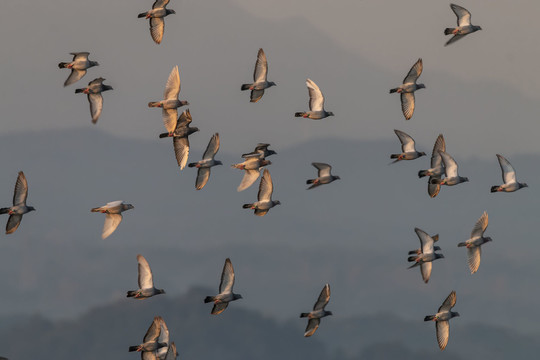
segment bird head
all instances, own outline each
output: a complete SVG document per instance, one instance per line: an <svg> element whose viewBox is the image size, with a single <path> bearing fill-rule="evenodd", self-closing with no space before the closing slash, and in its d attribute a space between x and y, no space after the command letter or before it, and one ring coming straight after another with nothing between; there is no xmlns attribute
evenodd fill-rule
<svg viewBox="0 0 540 360"><path fill-rule="evenodd" d="M278 200L277 200L272 203L275 205L281 205L281 202Z"/></svg>
<svg viewBox="0 0 540 360"><path fill-rule="evenodd" d="M167 9L166 12L167 15L172 14L176 14L175 10L171 9Z"/></svg>
<svg viewBox="0 0 540 360"><path fill-rule="evenodd" d="M493 241L491 237L485 237L484 240L485 238L485 242Z"/></svg>
<svg viewBox="0 0 540 360"><path fill-rule="evenodd" d="M332 315L334 314L330 311L325 311L325 315Z"/></svg>
<svg viewBox="0 0 540 360"><path fill-rule="evenodd" d="M274 82L268 82L268 86L270 87L272 86L276 86L278 85Z"/></svg>
<svg viewBox="0 0 540 360"><path fill-rule="evenodd" d="M445 257L443 256L445 255L436 253L435 255L436 259L443 258Z"/></svg>
<svg viewBox="0 0 540 360"><path fill-rule="evenodd" d="M466 177L460 177L460 180L463 182L467 182L470 180Z"/></svg>
<svg viewBox="0 0 540 360"><path fill-rule="evenodd" d="M267 150L268 154L268 156L272 155L277 154L277 152L273 150Z"/></svg>
<svg viewBox="0 0 540 360"><path fill-rule="evenodd" d="M529 186L525 183L520 183L519 186L520 188L527 187Z"/></svg>
<svg viewBox="0 0 540 360"><path fill-rule="evenodd" d="M333 112L328 112L327 115L330 116L335 116Z"/></svg>
<svg viewBox="0 0 540 360"><path fill-rule="evenodd" d="M187 101L183 100L180 101L180 106L188 106L191 104Z"/></svg>
<svg viewBox="0 0 540 360"><path fill-rule="evenodd" d="M234 294L234 300L241 299L243 299L242 295L238 294Z"/></svg>
<svg viewBox="0 0 540 360"><path fill-rule="evenodd" d="M36 211L36 209L34 207L30 206L28 206L28 211Z"/></svg>
<svg viewBox="0 0 540 360"><path fill-rule="evenodd" d="M221 161L217 160L215 160L215 165L223 165L223 163Z"/></svg>

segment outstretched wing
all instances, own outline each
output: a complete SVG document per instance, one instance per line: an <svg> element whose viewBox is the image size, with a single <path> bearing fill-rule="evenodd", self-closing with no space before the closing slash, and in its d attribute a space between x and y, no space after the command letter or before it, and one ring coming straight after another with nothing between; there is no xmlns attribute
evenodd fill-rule
<svg viewBox="0 0 540 360"><path fill-rule="evenodd" d="M434 242L433 238L430 236L424 231L418 228L414 229L421 243L421 247L423 255L424 254L429 254L434 252L433 246Z"/></svg>
<svg viewBox="0 0 540 360"><path fill-rule="evenodd" d="M69 76L64 83L64 86L67 86L72 84L78 81L85 75L87 71L85 69L81 70L72 68Z"/></svg>
<svg viewBox="0 0 540 360"><path fill-rule="evenodd" d="M477 238L483 236L483 234L487 227L489 221L487 212L484 211L484 212L480 218L479 218L475 224L471 233L471 239Z"/></svg>
<svg viewBox="0 0 540 360"><path fill-rule="evenodd" d="M88 98L92 120L93 124L97 123L98 120L101 114L103 105L103 98L100 92L96 94L88 94Z"/></svg>
<svg viewBox="0 0 540 360"><path fill-rule="evenodd" d="M419 58L409 71L407 75L403 80L403 84L412 83L416 83L417 80L421 74L423 69L423 63L421 58Z"/></svg>
<svg viewBox="0 0 540 360"><path fill-rule="evenodd" d="M332 167L328 164L315 162L311 164L318 169L318 177L324 177L331 176L331 169Z"/></svg>
<svg viewBox="0 0 540 360"><path fill-rule="evenodd" d="M163 320L160 316L156 316L147 331L143 339L144 344L145 343L151 341L156 341L160 335L161 329L161 323Z"/></svg>
<svg viewBox="0 0 540 360"><path fill-rule="evenodd" d="M309 337L313 335L318 328L320 323L320 319L318 318L311 318L313 319L309 319L305 332L304 337Z"/></svg>
<svg viewBox="0 0 540 360"><path fill-rule="evenodd" d="M25 205L28 192L28 186L26 178L23 172L21 170L18 174L18 178L17 178L14 190L13 203L14 206L21 205Z"/></svg>
<svg viewBox="0 0 540 360"><path fill-rule="evenodd" d="M445 142L444 138L442 134L440 134L437 138L432 151L431 162L431 168L439 168L443 166L442 161L441 154L440 156L439 151L441 151L445 152L446 150Z"/></svg>
<svg viewBox="0 0 540 360"><path fill-rule="evenodd" d="M271 177L269 172L268 169L265 169L261 178L258 195L258 201L270 201L271 199L272 194L273 190L273 185Z"/></svg>
<svg viewBox="0 0 540 360"><path fill-rule="evenodd" d="M452 291L448 296L440 307L439 306L438 312L446 311L450 311L454 306L456 303L457 298L456 296L456 292L454 291Z"/></svg>
<svg viewBox="0 0 540 360"><path fill-rule="evenodd" d="M464 26L470 26L471 24L471 13L466 9L458 5L454 4L450 4L450 7L457 17L457 24L459 27Z"/></svg>
<svg viewBox="0 0 540 360"><path fill-rule="evenodd" d="M402 112L406 120L409 120L413 115L415 108L415 96L413 92L402 92L400 95L401 102Z"/></svg>
<svg viewBox="0 0 540 360"><path fill-rule="evenodd" d="M495 156L497 156L501 169L502 173L502 177L505 184L514 183L516 182L516 174L514 169L508 160L502 156L498 154Z"/></svg>
<svg viewBox="0 0 540 360"><path fill-rule="evenodd" d="M232 264L232 263L229 258L227 258L224 265L221 276L221 280L219 288L219 292L222 293L231 293L233 289L234 283L234 277L235 279L234 270Z"/></svg>
<svg viewBox="0 0 540 360"><path fill-rule="evenodd" d="M253 78L255 83L261 82L265 82L267 78L268 65L266 56L262 48L260 48L258 52L257 59L255 66Z"/></svg>
<svg viewBox="0 0 540 360"><path fill-rule="evenodd" d="M439 151L443 161L445 169L445 174L447 178L453 178L458 176L458 166L456 162L450 155L445 152L441 151Z"/></svg>
<svg viewBox="0 0 540 360"><path fill-rule="evenodd" d="M474 247L467 248L468 264L469 267L472 275L473 274L478 270L480 264L481 256L481 246L476 246Z"/></svg>
<svg viewBox="0 0 540 360"><path fill-rule="evenodd" d="M312 80L308 79L306 81L306 85L308 89L309 93L310 100L309 101L309 107L311 111L323 111L324 109L324 97L321 91L317 85L312 81Z"/></svg>
<svg viewBox="0 0 540 360"><path fill-rule="evenodd" d="M252 185L258 178L260 173L259 170L245 170L243 178L240 184L237 188L237 191L240 192L246 189Z"/></svg>
<svg viewBox="0 0 540 360"><path fill-rule="evenodd" d="M164 100L174 100L178 99L178 97L181 87L181 85L178 66L175 66L172 70L167 81L166 86L164 92Z"/></svg>
<svg viewBox="0 0 540 360"><path fill-rule="evenodd" d="M9 216L6 226L6 234L10 234L16 231L20 224L22 220L22 215L13 214Z"/></svg>
<svg viewBox="0 0 540 360"><path fill-rule="evenodd" d="M178 166L180 167L180 170L183 170L188 160L190 146L188 136L184 137L173 137L173 144Z"/></svg>
<svg viewBox="0 0 540 360"><path fill-rule="evenodd" d="M208 182L211 171L210 168L199 168L197 173L196 182L196 188L197 190L201 190L206 184Z"/></svg>
<svg viewBox="0 0 540 360"><path fill-rule="evenodd" d="M405 152L415 152L415 142L413 138L404 132L399 130L394 130L395 133L398 137L402 145L402 151Z"/></svg>
<svg viewBox="0 0 540 360"><path fill-rule="evenodd" d="M444 350L447 345L449 338L449 322L447 321L437 321L436 324L436 332L438 344L441 350Z"/></svg>
<svg viewBox="0 0 540 360"><path fill-rule="evenodd" d="M153 17L149 19L150 29L151 36L155 43L160 44L162 40L164 32L164 18L158 17Z"/></svg>
<svg viewBox="0 0 540 360"><path fill-rule="evenodd" d="M140 289L146 289L154 287L152 273L149 265L147 261L141 254L137 255L138 265L138 283Z"/></svg>
<svg viewBox="0 0 540 360"><path fill-rule="evenodd" d="M203 160L209 160L213 159L215 155L218 151L220 146L220 142L219 133L215 133L212 137L208 144L206 149L203 155Z"/></svg>
<svg viewBox="0 0 540 360"><path fill-rule="evenodd" d="M420 269L423 281L426 283L429 281L432 270L432 262L422 262L424 263L420 264Z"/></svg>
<svg viewBox="0 0 540 360"><path fill-rule="evenodd" d="M227 308L229 303L227 302L221 302L214 304L214 305L211 311L211 314L216 315L220 314L221 313Z"/></svg>
<svg viewBox="0 0 540 360"><path fill-rule="evenodd" d="M315 304L314 305L313 310L315 311L324 309L325 307L328 303L330 299L330 288L329 284L325 284Z"/></svg>
<svg viewBox="0 0 540 360"><path fill-rule="evenodd" d="M121 222L122 220L122 215L120 214L111 214L107 213L105 219L104 226L102 232L102 239L105 239L113 233Z"/></svg>

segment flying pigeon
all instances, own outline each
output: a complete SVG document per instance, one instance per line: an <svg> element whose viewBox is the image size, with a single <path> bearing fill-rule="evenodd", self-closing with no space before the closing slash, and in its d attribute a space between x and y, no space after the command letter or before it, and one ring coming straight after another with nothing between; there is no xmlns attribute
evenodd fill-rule
<svg viewBox="0 0 540 360"><path fill-rule="evenodd" d="M276 86L275 82L267 81L268 65L266 55L261 47L258 52L257 59L255 66L253 77L254 82L250 84L244 84L240 87L242 91L247 90L251 90L250 102L256 103L261 99L264 94L264 90L272 86Z"/></svg>
<svg viewBox="0 0 540 360"><path fill-rule="evenodd" d="M74 56L72 62L60 62L58 66L60 69L65 68L71 69L71 73L64 83L64 87L65 87L74 83L81 79L86 73L88 68L99 65L98 62L88 60L89 52L78 52L74 53L69 53Z"/></svg>
<svg viewBox="0 0 540 360"><path fill-rule="evenodd" d="M454 159L444 151L438 151L442 158L445 171L445 178L441 180L440 178L432 178L430 181L431 184L437 184L451 186L459 184L464 182L468 182L470 180L466 177L462 177L458 175L458 166Z"/></svg>
<svg viewBox="0 0 540 360"><path fill-rule="evenodd" d="M0 214L10 214L6 226L6 234L10 234L16 231L20 224L22 220L23 215L31 211L35 211L34 207L26 205L26 201L28 193L28 186L26 178L23 172L20 170L15 186L13 200L13 206L6 208L0 208Z"/></svg>
<svg viewBox="0 0 540 360"><path fill-rule="evenodd" d="M301 313L299 318L303 318L307 317L309 320L303 337L309 337L313 335L318 328L320 323L320 319L326 316L333 315L331 311L326 311L325 308L328 303L330 299L330 287L327 283L323 288L316 302L313 307L312 311L308 313Z"/></svg>
<svg viewBox="0 0 540 360"><path fill-rule="evenodd" d="M271 161L267 160L256 155L248 156L245 161L241 163L231 165L231 167L237 169L244 170L244 176L240 184L237 189L238 192L242 191L246 189L252 185L258 178L260 173L260 169L264 166L271 165Z"/></svg>
<svg viewBox="0 0 540 360"><path fill-rule="evenodd" d="M273 191L273 185L271 177L268 169L265 169L259 185L258 200L257 202L250 204L244 204L243 207L245 209L254 209L254 214L258 216L262 216L266 215L269 210L273 207L281 204L280 201L274 201L271 199Z"/></svg>
<svg viewBox="0 0 540 360"><path fill-rule="evenodd" d="M331 175L331 171L332 167L328 164L315 162L311 164L318 170L318 174L316 179L308 179L305 184L313 184L307 188L308 190L319 186L325 184L329 184L335 180L339 180L341 178L338 176Z"/></svg>
<svg viewBox="0 0 540 360"><path fill-rule="evenodd" d="M436 321L436 331L438 344L441 350L444 350L447 345L449 337L449 320L454 317L459 316L459 313L450 311L455 306L456 302L456 292L452 291L439 308L437 314L425 316L424 321Z"/></svg>
<svg viewBox="0 0 540 360"><path fill-rule="evenodd" d="M403 81L403 84L396 88L390 89L390 93L400 93L401 97L401 105L403 114L408 121L413 115L415 107L415 99L414 92L419 89L425 88L425 84L417 84L417 81L423 70L423 65L421 57L412 67Z"/></svg>
<svg viewBox="0 0 540 360"><path fill-rule="evenodd" d="M221 280L219 288L219 294L215 296L207 296L204 300L205 303L213 302L214 304L211 314L217 315L223 312L227 307L230 301L234 301L243 298L240 294L233 293L234 280L235 280L234 270L230 259L227 258L224 265L221 276Z"/></svg>
<svg viewBox="0 0 540 360"><path fill-rule="evenodd" d="M106 215L105 221L101 237L105 239L113 233L121 222L122 220L121 212L134 208L134 206L130 204L125 204L122 200L110 202L103 206L91 209L91 212L96 212L105 213Z"/></svg>
<svg viewBox="0 0 540 360"><path fill-rule="evenodd" d="M137 299L142 300L151 297L155 295L163 294L166 292L162 289L155 289L153 282L153 277L152 272L149 265L147 261L141 254L137 255L138 267L138 281L139 289L137 290L127 292L127 297L133 297Z"/></svg>
<svg viewBox="0 0 540 360"><path fill-rule="evenodd" d="M222 165L222 162L218 160L214 160L215 155L218 151L220 146L220 141L219 134L215 133L209 142L207 147L203 155L203 159L197 162L188 164L189 167L196 167L198 170L196 181L196 189L201 190L205 186L208 181L210 174L211 167L218 165Z"/></svg>
<svg viewBox="0 0 540 360"><path fill-rule="evenodd" d="M426 284L429 281L432 269L432 261L440 258L444 258L444 255L433 252L441 249L438 247L434 247L434 242L435 240L431 237L424 231L418 228L415 228L415 231L420 241L421 245L421 253L411 256L407 260L415 263L408 269L419 266L423 280Z"/></svg>
<svg viewBox="0 0 540 360"><path fill-rule="evenodd" d="M483 29L479 26L471 25L471 13L466 9L458 5L454 4L450 4L450 7L457 17L457 28L446 28L444 32L445 35L455 35L444 44L447 46L453 43L467 35Z"/></svg>
<svg viewBox="0 0 540 360"><path fill-rule="evenodd" d="M489 220L487 212L484 212L482 216L478 219L471 233L470 239L464 242L459 242L458 247L467 247L468 263L469 267L472 275L478 270L481 259L481 245L493 240L489 237L484 237L483 235L488 225Z"/></svg>
<svg viewBox="0 0 540 360"><path fill-rule="evenodd" d="M111 86L103 84L104 78L100 77L95 79L88 83L88 86L85 88L76 89L74 93L82 93L86 94L90 105L90 110L92 118L92 123L96 124L101 114L103 105L103 98L101 94L103 91L112 90L114 89Z"/></svg>
<svg viewBox="0 0 540 360"><path fill-rule="evenodd" d="M402 131L394 129L394 132L398 137L401 143L402 153L400 154L391 154L390 159L397 159L391 163L395 163L402 160L412 160L422 156L426 156L425 152L420 152L416 151L415 146L415 142L413 138L407 134Z"/></svg>
<svg viewBox="0 0 540 360"><path fill-rule="evenodd" d="M444 168L441 155L440 156L439 151L446 151L445 141L443 135L439 134L433 148L431 159L431 168L427 170L420 170L418 173L419 179L425 176L429 176L428 185L428 192L429 196L433 198L437 196L440 190L440 185L432 183L432 179L440 179L444 173Z"/></svg>
<svg viewBox="0 0 540 360"><path fill-rule="evenodd" d="M491 186L491 192L513 192L520 189L524 187L528 187L527 183L521 183L517 182L516 178L516 174L514 169L508 160L501 155L496 154L501 168L503 180L504 184L499 186Z"/></svg>
<svg viewBox="0 0 540 360"><path fill-rule="evenodd" d="M159 135L159 138L173 137L173 142L175 154L177 161L177 163L181 170L183 170L187 163L189 152L190 146L188 136L200 130L196 127L191 127L189 126L192 121L192 117L188 108L180 115L178 119L174 124L174 132L163 133Z"/></svg>
<svg viewBox="0 0 540 360"><path fill-rule="evenodd" d="M267 148L271 145L270 144L262 143L258 143L253 152L244 154L243 153L242 158L248 158L254 155L264 159L265 158L272 155L277 154L274 150L269 149Z"/></svg>
<svg viewBox="0 0 540 360"><path fill-rule="evenodd" d="M334 116L333 112L327 112L324 108L324 97L319 87L311 80L307 78L306 83L309 93L309 107L310 111L306 112L296 112L294 117L300 117L312 119L317 120L325 118L330 116Z"/></svg>
<svg viewBox="0 0 540 360"><path fill-rule="evenodd" d="M150 29L151 36L155 43L160 44L162 40L164 31L164 17L170 14L177 14L174 10L166 8L170 0L156 0L152 6L152 10L139 14L137 18L142 18L149 19Z"/></svg>
<svg viewBox="0 0 540 360"><path fill-rule="evenodd" d="M143 339L143 343L135 346L130 346L128 351L131 352L137 351L138 352L143 352L142 359L146 359L144 352L151 352L155 354L159 349L164 347L167 348L168 346L168 330L164 321L161 316L156 316L147 331ZM167 341L163 341L163 339L162 333L165 328L166 332L163 335L166 335Z"/></svg>

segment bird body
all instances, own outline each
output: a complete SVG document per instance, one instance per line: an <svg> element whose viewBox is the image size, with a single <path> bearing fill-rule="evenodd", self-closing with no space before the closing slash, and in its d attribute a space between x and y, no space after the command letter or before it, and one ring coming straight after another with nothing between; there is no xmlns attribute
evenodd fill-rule
<svg viewBox="0 0 540 360"><path fill-rule="evenodd" d="M247 90L251 90L250 102L255 103L261 99L264 94L264 90L272 86L276 86L275 82L267 81L268 65L266 55L261 47L258 52L257 59L255 66L253 77L253 83L249 84L244 84L240 87L242 91Z"/></svg>
<svg viewBox="0 0 540 360"><path fill-rule="evenodd" d="M390 89L390 93L399 93L401 96L401 105L403 114L406 120L409 120L412 116L414 112L415 108L415 97L414 92L419 89L425 88L425 84L418 84L417 81L422 72L423 68L423 63L421 57L412 67L409 71L407 75L404 79L402 85L396 88Z"/></svg>
<svg viewBox="0 0 540 360"><path fill-rule="evenodd" d="M305 112L296 112L294 117L300 117L318 120L331 116L334 116L333 112L329 112L324 109L324 103L325 99L319 87L312 80L308 78L306 81L306 85L308 89L309 95L309 111Z"/></svg>
<svg viewBox="0 0 540 360"><path fill-rule="evenodd" d="M330 299L330 288L329 284L325 284L316 302L313 307L312 311L308 313L301 313L299 318L308 318L309 320L303 337L309 337L313 335L318 328L320 324L320 319L329 315L333 315L331 311L326 311L325 308L328 303Z"/></svg>
<svg viewBox="0 0 540 360"><path fill-rule="evenodd" d="M445 35L455 35L444 44L447 46L453 43L467 35L483 29L479 26L471 25L471 13L466 9L458 5L454 4L450 4L450 7L457 17L457 27L451 28L446 28L444 32Z"/></svg>
<svg viewBox="0 0 540 360"><path fill-rule="evenodd" d="M71 73L64 83L64 87L74 83L81 79L86 73L88 68L100 65L95 61L89 61L88 57L90 53L88 52L75 52L69 54L73 55L73 60L70 62L60 62L58 66L60 69L65 68L71 69Z"/></svg>
<svg viewBox="0 0 540 360"><path fill-rule="evenodd" d="M114 89L111 86L103 84L104 78L100 77L95 79L88 83L88 87L84 88L75 89L75 93L82 93L87 94L87 98L90 106L90 110L92 118L92 123L96 124L101 114L103 105L103 98L101 94L103 91L112 90Z"/></svg>
<svg viewBox="0 0 540 360"><path fill-rule="evenodd" d="M15 185L12 206L5 208L0 208L0 214L10 214L6 226L6 234L10 234L16 231L20 224L22 220L23 215L31 211L35 211L34 207L26 205L26 201L28 194L28 187L27 180L23 172L21 170L18 174L17 180Z"/></svg>
<svg viewBox="0 0 540 360"><path fill-rule="evenodd" d="M127 204L120 200L118 201L110 202L103 206L91 209L91 212L98 212L106 214L104 226L102 232L102 239L105 239L113 233L123 219L121 213L130 209L134 209L134 206L130 204Z"/></svg>
<svg viewBox="0 0 540 360"><path fill-rule="evenodd" d="M234 271L231 260L227 258L224 265L221 276L221 279L219 287L219 294L212 296L207 296L204 300L205 303L213 302L214 306L211 312L212 315L217 315L223 312L228 306L229 302L237 300L243 297L239 294L234 294L233 289L235 278Z"/></svg>
<svg viewBox="0 0 540 360"><path fill-rule="evenodd" d="M502 176L504 184L496 186L491 186L491 192L513 192L518 190L524 187L528 187L527 183L521 183L517 182L516 178L516 174L514 169L508 160L501 155L497 154L497 156L502 173Z"/></svg>

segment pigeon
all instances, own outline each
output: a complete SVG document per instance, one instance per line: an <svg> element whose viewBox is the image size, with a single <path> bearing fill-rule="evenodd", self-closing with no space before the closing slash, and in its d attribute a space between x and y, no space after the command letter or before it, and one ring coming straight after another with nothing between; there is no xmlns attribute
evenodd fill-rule
<svg viewBox="0 0 540 360"><path fill-rule="evenodd" d="M440 184L432 184L432 179L440 179L444 173L444 168L441 155L440 156L439 151L446 151L445 141L443 135L439 134L433 148L431 159L431 168L427 170L420 170L418 173L419 179L425 176L429 176L428 185L428 193L431 198L433 198L437 196L440 190Z"/></svg>
<svg viewBox="0 0 540 360"><path fill-rule="evenodd" d="M217 315L223 312L227 307L230 301L234 301L243 298L240 294L233 293L234 280L235 280L234 270L230 259L227 258L224 265L221 276L221 280L219 288L219 294L215 296L207 296L204 300L205 303L213 302L214 305L210 314Z"/></svg>
<svg viewBox="0 0 540 360"><path fill-rule="evenodd" d="M114 89L111 86L103 84L104 78L100 77L89 82L86 88L75 89L75 93L82 93L86 94L90 105L90 111L92 118L92 123L96 124L101 114L103 105L103 98L101 94L103 91L112 90Z"/></svg>
<svg viewBox="0 0 540 360"><path fill-rule="evenodd" d="M240 192L246 189L252 185L258 178L260 173L260 169L264 166L271 165L271 161L261 158L257 155L252 155L254 156L247 157L245 161L241 163L231 165L232 168L236 168L245 171L244 176L240 184L237 188L237 191Z"/></svg>
<svg viewBox="0 0 540 360"><path fill-rule="evenodd" d="M468 182L470 180L466 177L462 177L458 175L458 166L454 159L444 151L438 151L442 158L445 170L445 179L436 178L432 178L430 181L431 184L437 184L451 186L459 184L464 182Z"/></svg>
<svg viewBox="0 0 540 360"><path fill-rule="evenodd" d="M420 269L423 281L426 283L429 281L432 269L432 261L440 258L444 258L444 255L433 252L441 249L438 247L434 247L434 242L435 240L431 237L424 231L418 228L414 228L415 232L420 240L421 246L421 253L411 256L408 259L409 262L415 262L409 269L415 267L420 266Z"/></svg>
<svg viewBox="0 0 540 360"><path fill-rule="evenodd" d="M410 250L408 253L409 255L413 255L414 254L418 255L422 254L422 247L419 248L414 250ZM430 237L433 239L433 242L437 242L439 239L439 234L437 234ZM438 251L442 249L438 246L434 246L433 249L434 251Z"/></svg>
<svg viewBox="0 0 540 360"><path fill-rule="evenodd" d="M310 111L306 112L296 112L294 117L300 117L318 120L331 116L334 116L333 112L327 112L324 108L324 97L321 91L317 85L311 80L307 78L306 83L309 93L309 107Z"/></svg>
<svg viewBox="0 0 540 360"><path fill-rule="evenodd" d="M129 352L143 352L142 357L143 360L146 359L144 352L151 352L155 354L159 349L164 347L167 348L168 346L168 330L164 321L161 316L156 316L147 331L143 339L143 343L138 345L129 347ZM167 331L165 335L167 342L163 341L164 340L162 334L163 330Z"/></svg>
<svg viewBox="0 0 540 360"><path fill-rule="evenodd" d="M155 43L160 44L162 40L164 31L164 17L170 14L177 14L174 10L166 8L170 0L156 0L152 6L152 10L142 13L138 14L138 18L142 18L149 19L150 29L150 33Z"/></svg>
<svg viewBox="0 0 540 360"><path fill-rule="evenodd" d="M516 177L515 171L509 161L501 155L496 154L501 168L503 180L504 184L499 186L491 186L491 192L513 192L520 189L524 187L528 187L527 183L521 183L517 182Z"/></svg>
<svg viewBox="0 0 540 360"><path fill-rule="evenodd" d="M332 167L328 164L315 162L311 164L318 169L318 174L316 179L308 179L305 184L313 184L307 188L309 190L324 184L329 184L335 180L339 180L341 178L338 176L331 175L331 171Z"/></svg>
<svg viewBox="0 0 540 360"><path fill-rule="evenodd" d="M273 191L273 185L271 177L268 169L265 169L259 185L258 200L257 202L250 204L244 204L243 207L245 209L254 209L254 214L258 216L262 216L266 215L271 208L277 205L281 205L280 201L274 201L271 199Z"/></svg>
<svg viewBox="0 0 540 360"><path fill-rule="evenodd" d="M178 115L177 108L190 104L188 101L182 101L178 99L181 86L178 66L175 66L172 70L167 81L164 93L164 100L153 102L149 102L148 107L162 107L162 117L165 127L171 137L175 131Z"/></svg>
<svg viewBox="0 0 540 360"><path fill-rule="evenodd" d="M327 283L323 288L316 302L313 307L313 311L306 313L301 313L299 318L303 318L307 317L309 320L303 337L309 337L313 335L318 328L320 323L320 319L326 316L333 315L331 311L326 311L325 308L328 303L330 299L330 287Z"/></svg>
<svg viewBox="0 0 540 360"><path fill-rule="evenodd" d="M391 163L395 163L402 160L412 160L427 154L424 152L420 152L416 151L415 146L415 142L413 138L407 134L402 131L394 129L394 132L398 137L401 143L402 150L402 154L391 154L390 158L395 160Z"/></svg>
<svg viewBox="0 0 540 360"><path fill-rule="evenodd" d="M483 29L479 26L471 25L471 13L466 9L458 5L454 4L450 4L450 7L457 17L457 28L446 28L444 32L445 35L455 35L444 44L447 46L453 43L467 35Z"/></svg>
<svg viewBox="0 0 540 360"><path fill-rule="evenodd" d="M412 66L407 75L403 80L403 84L396 88L390 89L390 93L400 93L401 97L401 105L403 114L408 121L413 115L415 107L415 99L414 92L419 89L425 88L425 84L418 84L416 83L423 70L423 65L422 60L420 57L417 62Z"/></svg>
<svg viewBox="0 0 540 360"><path fill-rule="evenodd" d="M188 164L189 167L196 167L198 170L195 186L197 190L201 190L205 186L208 181L210 174L211 167L218 165L222 165L222 162L218 160L214 160L214 155L218 152L220 145L220 141L219 134L215 133L209 142L207 147L203 155L203 159L197 162Z"/></svg>
<svg viewBox="0 0 540 360"><path fill-rule="evenodd" d="M153 282L153 277L152 272L149 265L147 261L141 254L137 255L138 267L138 281L139 289L132 291L127 291L127 297L133 297L136 299L142 300L151 297L155 295L163 294L166 292L162 289L155 289Z"/></svg>
<svg viewBox="0 0 540 360"><path fill-rule="evenodd" d="M101 236L104 240L113 233L121 222L122 220L121 212L134 208L134 206L130 204L125 204L122 200L110 202L103 206L91 209L91 212L96 212L105 213L106 215L105 221Z"/></svg>
<svg viewBox="0 0 540 360"><path fill-rule="evenodd" d="M15 186L13 200L13 206L6 208L0 208L0 214L10 214L6 226L6 234L11 234L16 231L20 224L22 220L23 215L31 211L35 211L34 207L26 205L26 201L28 193L28 186L26 178L23 172L20 170Z"/></svg>
<svg viewBox="0 0 540 360"><path fill-rule="evenodd" d="M183 170L187 163L189 152L190 146L188 136L200 130L196 127L191 127L189 126L192 121L192 117L188 108L180 115L178 119L174 124L175 127L173 132L163 133L159 135L159 138L173 137L173 142L175 154L177 161L177 163L181 170Z"/></svg>
<svg viewBox="0 0 540 360"><path fill-rule="evenodd" d="M443 303L439 308L437 314L425 316L424 321L436 321L436 331L438 344L441 350L444 350L447 345L449 337L449 320L454 317L459 316L459 313L450 310L455 306L456 302L456 292L452 291L448 296Z"/></svg>
<svg viewBox="0 0 540 360"><path fill-rule="evenodd" d="M271 150L267 148L271 145L270 144L262 143L258 143L253 152L244 154L243 153L242 158L248 158L254 155L264 159L265 158L272 155L277 154L274 150Z"/></svg>
<svg viewBox="0 0 540 360"><path fill-rule="evenodd" d="M60 62L58 66L60 69L65 68L71 69L71 73L64 83L64 87L65 87L74 83L81 79L86 73L88 68L99 65L98 62L88 60L89 52L78 52L74 53L69 53L74 56L72 62Z"/></svg>
<svg viewBox="0 0 540 360"><path fill-rule="evenodd" d="M264 94L264 90L272 86L276 86L275 82L267 81L268 65L266 55L261 47L258 52L257 59L255 66L253 77L254 82L250 84L244 84L240 87L242 91L247 90L251 90L250 102L255 103L261 99Z"/></svg>
<svg viewBox="0 0 540 360"><path fill-rule="evenodd" d="M476 273L479 267L481 259L481 245L493 240L489 237L484 237L483 235L488 225L489 220L487 212L484 211L483 215L478 219L471 233L470 239L464 242L459 242L458 247L467 247L468 262L469 268L472 274Z"/></svg>

